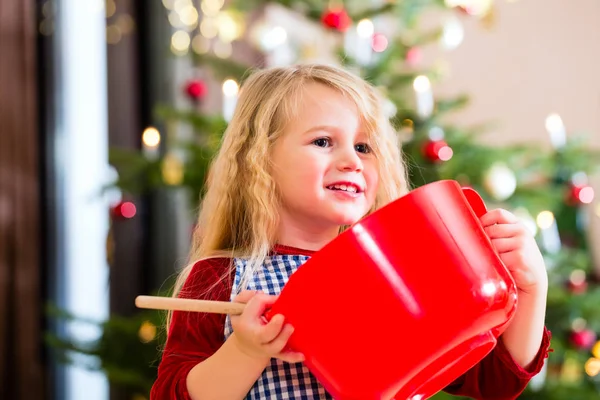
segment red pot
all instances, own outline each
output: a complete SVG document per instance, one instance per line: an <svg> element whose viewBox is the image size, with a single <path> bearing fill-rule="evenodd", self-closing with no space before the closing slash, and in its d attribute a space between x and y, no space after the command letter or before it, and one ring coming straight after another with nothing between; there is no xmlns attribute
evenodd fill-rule
<svg viewBox="0 0 600 400"><path fill-rule="evenodd" d="M517 289L508 271L499 258L478 219L486 212L485 204L473 189L463 189L454 181L439 181L418 188L374 213L340 235L315 254L292 275L269 314L281 313L296 329L289 343L290 347L303 353L306 358L305 364L336 399L426 399L444 388L487 355L516 310Z"/></svg>

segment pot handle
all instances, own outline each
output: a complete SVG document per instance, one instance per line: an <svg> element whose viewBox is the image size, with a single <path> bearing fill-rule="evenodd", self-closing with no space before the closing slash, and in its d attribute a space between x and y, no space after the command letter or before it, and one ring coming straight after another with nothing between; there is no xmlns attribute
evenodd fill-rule
<svg viewBox="0 0 600 400"><path fill-rule="evenodd" d="M478 218L480 218L487 213L487 208L482 198L478 193L478 192L471 188L467 187L463 187L462 190L468 202Z"/></svg>
<svg viewBox="0 0 600 400"><path fill-rule="evenodd" d="M505 263L501 263L504 268L500 271L510 288L508 292L510 297L506 311L507 318L505 322L491 330L491 332L495 337L499 337L504 331L514 316L516 309L517 298L516 294L517 292L516 285L512 276L504 264ZM475 189L465 187L461 188L467 200L477 217L480 218L487 213L487 208L484 201Z"/></svg>

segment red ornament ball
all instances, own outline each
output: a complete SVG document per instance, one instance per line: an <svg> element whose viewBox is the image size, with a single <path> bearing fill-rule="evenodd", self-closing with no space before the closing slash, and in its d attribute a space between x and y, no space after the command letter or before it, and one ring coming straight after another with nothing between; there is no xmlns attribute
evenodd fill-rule
<svg viewBox="0 0 600 400"><path fill-rule="evenodd" d="M322 15L321 20L322 24L328 28L336 30L342 32L346 31L351 25L352 21L345 9L340 7L341 8L331 8L326 10Z"/></svg>
<svg viewBox="0 0 600 400"><path fill-rule="evenodd" d="M207 91L206 85L203 81L199 80L191 80L186 84L185 88L185 92L191 99L196 100L200 99L206 95Z"/></svg>
<svg viewBox="0 0 600 400"><path fill-rule="evenodd" d="M569 340L574 347L580 350L587 350L591 349L596 342L597 336L595 332L589 329L585 329L578 331L573 331L570 336Z"/></svg>
<svg viewBox="0 0 600 400"><path fill-rule="evenodd" d="M577 295L585 293L587 289L587 282L577 282L577 283L569 281L567 284L569 291L573 294Z"/></svg>
<svg viewBox="0 0 600 400"><path fill-rule="evenodd" d="M126 200L125 202L121 202L116 205L111 209L111 213L113 218L122 220L127 219L132 219L136 214L137 210L135 204Z"/></svg>
<svg viewBox="0 0 600 400"><path fill-rule="evenodd" d="M453 155L453 151L451 147L443 140L430 140L426 142L423 148L423 154L429 161L436 162L440 162L447 161L451 159Z"/></svg>
<svg viewBox="0 0 600 400"><path fill-rule="evenodd" d="M419 47L412 47L407 51L406 56L406 63L411 66L415 66L418 65L421 61L422 57L422 53Z"/></svg>
<svg viewBox="0 0 600 400"><path fill-rule="evenodd" d="M569 188L567 203L571 205L589 204L593 202L595 196L594 189L590 186L586 184L581 185L571 184Z"/></svg>
<svg viewBox="0 0 600 400"><path fill-rule="evenodd" d="M372 38L372 49L376 52L382 52L386 50L388 46L388 42L389 43L387 38L384 34L380 33L375 33Z"/></svg>

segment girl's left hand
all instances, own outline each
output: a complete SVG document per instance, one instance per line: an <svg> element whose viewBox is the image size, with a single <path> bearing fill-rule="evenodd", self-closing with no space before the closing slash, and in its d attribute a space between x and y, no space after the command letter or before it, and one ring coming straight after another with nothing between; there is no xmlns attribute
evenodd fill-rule
<svg viewBox="0 0 600 400"><path fill-rule="evenodd" d="M541 291L546 292L548 284L547 273L543 257L532 234L519 220L515 215L504 209L494 209L481 217L481 222L486 232L507 268L510 272L520 292L531 294L537 294Z"/></svg>

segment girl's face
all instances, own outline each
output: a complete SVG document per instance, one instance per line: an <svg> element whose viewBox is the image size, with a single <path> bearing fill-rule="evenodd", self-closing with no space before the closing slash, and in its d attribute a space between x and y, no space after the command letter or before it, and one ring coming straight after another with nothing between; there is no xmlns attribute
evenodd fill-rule
<svg viewBox="0 0 600 400"><path fill-rule="evenodd" d="M357 107L352 101L333 89L318 83L311 83L306 85L294 119L289 121L283 133L274 145L272 153L273 176L282 196L281 223L290 225L284 230L299 229L305 232L337 231L341 225L350 225L356 222L366 214L374 204L378 183L378 175L375 156L371 151L367 134L359 116Z"/></svg>

